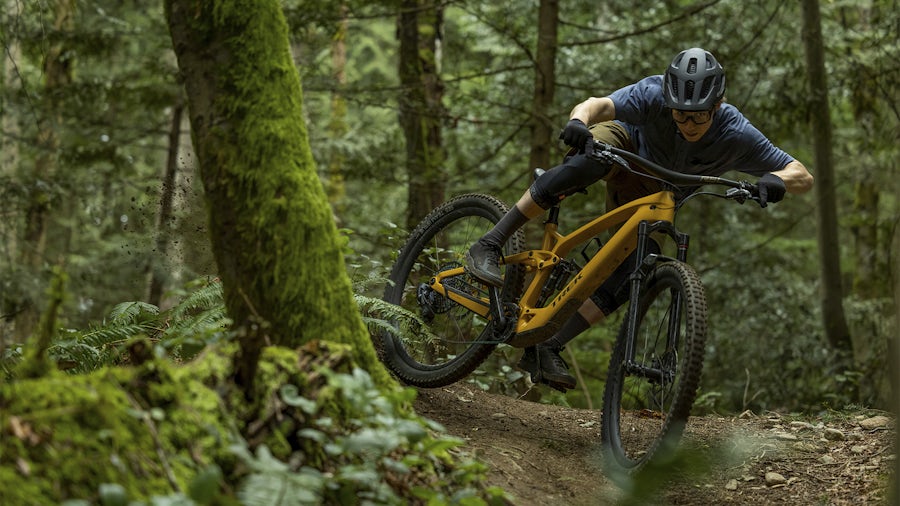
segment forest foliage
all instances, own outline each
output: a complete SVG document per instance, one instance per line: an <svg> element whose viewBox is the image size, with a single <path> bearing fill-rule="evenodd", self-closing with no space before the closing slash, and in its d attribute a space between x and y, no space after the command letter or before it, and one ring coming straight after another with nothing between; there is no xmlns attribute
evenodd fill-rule
<svg viewBox="0 0 900 506"><path fill-rule="evenodd" d="M5 360L20 355L30 331L51 302L45 293L55 268L65 270L70 280L59 316L58 357L90 348L107 349L97 340L124 320L156 307L166 311L193 280L216 276L208 238L207 217L183 111L185 101L160 1L28 2L6 0L3 15L2 158L0 168L0 350ZM895 241L899 220L897 146L900 135L900 44L896 1L847 0L822 4L838 184L833 189L840 220L843 300L854 343L854 360L849 365L828 346L822 326L814 199L806 194L763 210L698 200L685 208L678 225L692 233L692 261L702 276L710 302L710 339L699 408L720 411L839 408L849 403L884 406L888 395L886 349L894 328ZM403 90L397 64L399 2L313 2L283 1L304 91L304 113L314 155L336 219L345 234L347 269L361 297L379 297L394 254L405 238L409 181L404 134L397 117ZM572 106L589 96L601 96L647 75L661 73L672 56L684 47L702 46L714 52L727 69L728 98L762 131L815 172L811 159L811 134L798 4L768 0L658 0L636 10L632 2L560 1L554 100L547 119L559 129ZM538 2L457 2L442 3L437 54L442 89L441 138L446 155L440 175L448 196L474 191L492 193L512 203L528 185ZM594 328L571 345L568 358L581 372L585 388L548 400L597 407L615 324ZM496 391L523 392L525 380L514 367L518 350L501 349L471 380ZM574 224L602 209L602 188L593 188L565 202L562 226ZM203 336L224 315L210 312L195 330ZM149 300L153 280L165 286L166 298ZM550 138L554 160L563 154L556 139ZM191 339L170 341L187 350Z"/></svg>

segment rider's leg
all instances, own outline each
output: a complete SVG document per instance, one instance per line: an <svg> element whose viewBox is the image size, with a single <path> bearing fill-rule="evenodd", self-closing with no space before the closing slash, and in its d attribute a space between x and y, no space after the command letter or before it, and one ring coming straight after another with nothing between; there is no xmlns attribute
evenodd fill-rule
<svg viewBox="0 0 900 506"><path fill-rule="evenodd" d="M633 254L626 259L579 309L561 328L554 336L533 348L527 348L518 366L532 373L532 382L544 382L561 391L575 387L577 381L568 372L568 366L560 355L564 347L577 336L625 303L628 298L628 277L635 267L636 258ZM647 242L648 254L660 254L660 248L655 239Z"/></svg>
<svg viewBox="0 0 900 506"><path fill-rule="evenodd" d="M604 318L604 314L591 300L587 300L572 317L564 323L561 329L551 338L535 347L527 348L518 366L531 373L533 383L544 382L560 390L571 389L576 386L576 380L568 371L568 366L560 355L566 344L573 339Z"/></svg>
<svg viewBox="0 0 900 506"><path fill-rule="evenodd" d="M562 327L554 336L540 344L538 346L561 349L570 341L596 323L602 320L605 316L603 312L592 300L588 299L582 305L579 309Z"/></svg>
<svg viewBox="0 0 900 506"><path fill-rule="evenodd" d="M499 264L502 247L512 234L531 219L538 216L564 198L581 190L605 176L609 171L609 167L583 154L575 154L567 159L560 165L549 170L536 180L515 205L492 229L475 243L466 254L466 266L469 273L484 282L497 287L503 285Z"/></svg>
<svg viewBox="0 0 900 506"><path fill-rule="evenodd" d="M626 261L594 295L583 303L576 314L569 318L555 335L546 341L536 346L526 348L518 366L530 372L535 383L542 381L561 391L575 387L577 381L568 372L568 367L560 355L565 345L596 323L612 312L622 303L615 289L618 285L623 285L630 268L630 262ZM633 191L629 186L620 184L622 180L628 181L628 173L615 169L610 173L608 169L591 182L601 178L607 179L607 211L637 196L629 193L643 192L648 194L653 192L642 187ZM596 140L623 149L633 151L630 135L621 124L614 122L607 122L592 126L591 130ZM544 186L559 187L557 183ZM591 177L598 176L595 171ZM626 191L622 191L623 185Z"/></svg>
<svg viewBox="0 0 900 506"><path fill-rule="evenodd" d="M502 247L515 232L531 219L543 213L545 209L539 206L532 197L530 191L526 191L513 208L503 216L493 228L474 244L466 254L467 268L472 275L493 286L502 286L502 281L499 266L499 257Z"/></svg>

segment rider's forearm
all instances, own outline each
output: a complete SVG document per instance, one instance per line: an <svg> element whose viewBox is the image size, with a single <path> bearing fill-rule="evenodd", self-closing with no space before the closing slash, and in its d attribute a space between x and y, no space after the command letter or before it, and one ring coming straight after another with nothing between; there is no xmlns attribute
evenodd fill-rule
<svg viewBox="0 0 900 506"><path fill-rule="evenodd" d="M803 164L795 160L786 165L783 169L772 173L780 178L784 181L787 192L793 194L801 194L810 190L813 186L814 178L808 171Z"/></svg>
<svg viewBox="0 0 900 506"><path fill-rule="evenodd" d="M578 119L587 125L591 125L615 119L615 106L611 99L607 97L597 98L599 97L592 97L575 106L570 114L570 119Z"/></svg>

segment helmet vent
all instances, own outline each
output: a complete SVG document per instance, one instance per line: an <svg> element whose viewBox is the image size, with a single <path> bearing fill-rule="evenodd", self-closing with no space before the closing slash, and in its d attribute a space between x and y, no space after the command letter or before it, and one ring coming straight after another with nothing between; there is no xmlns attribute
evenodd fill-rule
<svg viewBox="0 0 900 506"><path fill-rule="evenodd" d="M701 88L700 97L703 98L708 96L711 90L715 77L708 77L704 80Z"/></svg>
<svg viewBox="0 0 900 506"><path fill-rule="evenodd" d="M689 74L693 74L697 72L697 64L698 62L696 58L691 58L688 65L687 72Z"/></svg>

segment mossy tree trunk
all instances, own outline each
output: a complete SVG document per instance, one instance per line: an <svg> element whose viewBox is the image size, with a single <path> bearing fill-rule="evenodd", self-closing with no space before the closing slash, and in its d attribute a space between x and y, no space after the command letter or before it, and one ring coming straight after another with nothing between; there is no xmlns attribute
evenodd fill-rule
<svg viewBox="0 0 900 506"><path fill-rule="evenodd" d="M387 385L392 381L378 361L354 300L335 224L312 157L302 113L302 89L290 52L287 25L278 0L165 0L166 14L179 66L187 92L193 138L209 211L212 247L224 288L226 308L240 334L240 354L235 363L235 380L247 392L251 388L260 351L267 345L297 347L311 340L326 340L350 344L357 364L368 368L377 384Z"/></svg>

